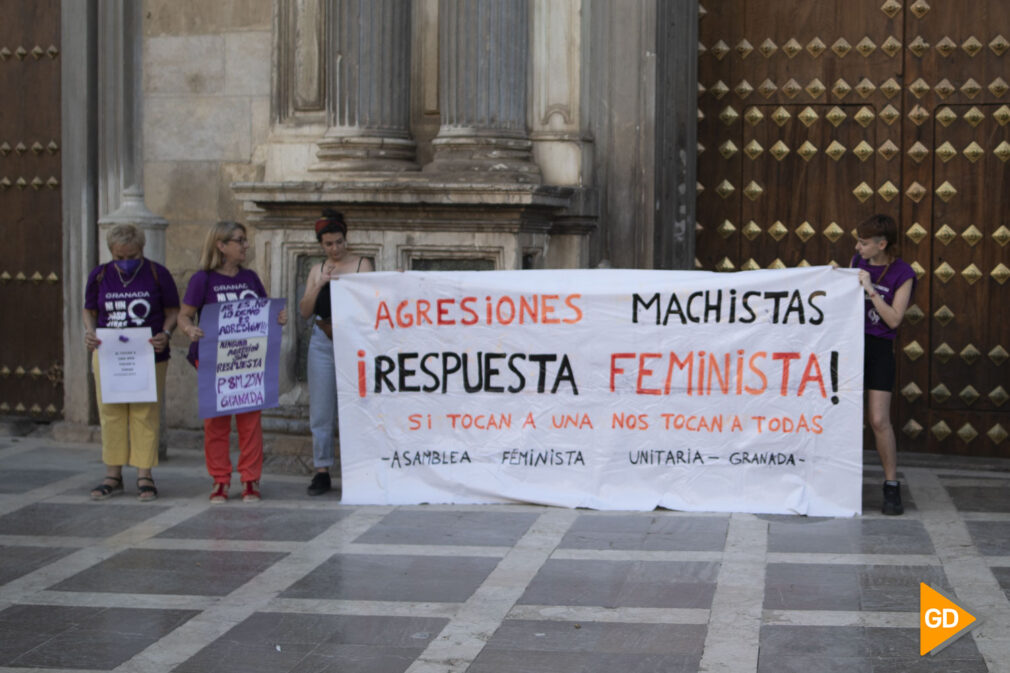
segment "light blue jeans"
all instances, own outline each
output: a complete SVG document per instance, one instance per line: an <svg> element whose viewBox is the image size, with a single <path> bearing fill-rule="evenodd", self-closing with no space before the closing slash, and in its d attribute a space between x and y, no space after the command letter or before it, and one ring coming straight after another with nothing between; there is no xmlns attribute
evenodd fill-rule
<svg viewBox="0 0 1010 673"><path fill-rule="evenodd" d="M338 408L333 343L319 327L314 325L311 334L307 362L307 373L310 397L309 404L310 427L313 438L313 454L314 466L318 468L331 467L334 463L334 434L337 423Z"/></svg>

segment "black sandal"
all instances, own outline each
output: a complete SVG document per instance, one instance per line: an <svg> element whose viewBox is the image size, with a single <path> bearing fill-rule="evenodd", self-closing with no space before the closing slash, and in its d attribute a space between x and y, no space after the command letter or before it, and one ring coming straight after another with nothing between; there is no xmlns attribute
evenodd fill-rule
<svg viewBox="0 0 1010 673"><path fill-rule="evenodd" d="M91 499L96 501L105 500L117 495L124 493L122 476L106 476L101 484L94 488L90 494ZM104 482L107 480L118 482L113 486Z"/></svg>
<svg viewBox="0 0 1010 673"><path fill-rule="evenodd" d="M152 477L138 477L137 482L137 486L138 492L137 497L138 501L144 502L148 502L156 500L158 496L158 491L154 484L155 483ZM141 485L141 481L146 481L150 482L150 485Z"/></svg>

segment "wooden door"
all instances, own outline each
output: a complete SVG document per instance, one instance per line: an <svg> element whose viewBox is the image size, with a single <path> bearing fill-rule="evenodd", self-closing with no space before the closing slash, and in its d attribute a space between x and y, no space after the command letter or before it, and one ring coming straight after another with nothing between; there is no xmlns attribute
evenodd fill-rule
<svg viewBox="0 0 1010 673"><path fill-rule="evenodd" d="M698 268L729 270L833 263L847 265L853 254L854 225L875 211L896 217L901 233L899 254L917 270L919 285L899 336L894 416L901 448L949 453L1009 456L1010 320L998 318L1010 308L1010 206L1002 197L1010 177L1010 4L997 0L980 0L967 6L956 0L794 0L702 0L699 54Z"/></svg>
<svg viewBox="0 0 1010 673"><path fill-rule="evenodd" d="M60 29L58 0L0 0L0 141L0 338L0 415L16 415L51 421L62 414L63 388L62 365L62 288L60 121Z"/></svg>

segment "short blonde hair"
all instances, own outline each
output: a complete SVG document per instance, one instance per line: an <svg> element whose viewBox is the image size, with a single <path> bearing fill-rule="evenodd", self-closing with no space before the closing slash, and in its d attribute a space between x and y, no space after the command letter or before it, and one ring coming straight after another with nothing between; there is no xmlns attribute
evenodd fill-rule
<svg viewBox="0 0 1010 673"><path fill-rule="evenodd" d="M146 239L143 231L133 224L125 223L115 225L109 229L106 236L107 245L111 253L113 246L120 245L137 245L142 252L145 245Z"/></svg>
<svg viewBox="0 0 1010 673"><path fill-rule="evenodd" d="M243 224L233 221L219 221L209 229L204 244L201 256L200 267L206 271L217 269L223 262L222 254L217 246L218 242L226 242L230 240L237 229L247 236L247 230Z"/></svg>

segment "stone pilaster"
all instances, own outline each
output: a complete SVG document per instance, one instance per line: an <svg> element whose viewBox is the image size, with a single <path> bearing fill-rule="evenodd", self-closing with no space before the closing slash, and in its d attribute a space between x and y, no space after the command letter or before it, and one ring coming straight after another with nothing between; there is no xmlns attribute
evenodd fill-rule
<svg viewBox="0 0 1010 673"><path fill-rule="evenodd" d="M403 0L332 0L327 5L327 74L329 78L328 117L329 129L318 143L317 164L310 170L334 172L380 172L416 170L415 145L409 134L410 93L409 88L411 3Z"/></svg>
<svg viewBox="0 0 1010 673"><path fill-rule="evenodd" d="M145 256L161 263L165 262L165 230L167 221L149 211L144 200L143 177L143 125L141 25L142 5L131 0L107 0L97 4L98 9L99 203L99 235L98 247L100 261L108 261L109 255L103 233L116 224L131 223L142 229L146 236Z"/></svg>
<svg viewBox="0 0 1010 673"><path fill-rule="evenodd" d="M424 171L441 173L448 178L466 181L520 182L537 183L541 181L540 171L532 159L531 144L527 130L527 64L529 37L529 4L527 0L495 0L491 2L475 2L468 0L441 0L439 8L440 114L440 130L433 142L434 158Z"/></svg>
<svg viewBox="0 0 1010 673"><path fill-rule="evenodd" d="M697 142L697 49L691 46L698 44L698 3L693 0L672 0L657 3L655 141L655 220L653 230L653 267L659 269L693 269L695 257L695 225Z"/></svg>
<svg viewBox="0 0 1010 673"><path fill-rule="evenodd" d="M69 2L60 4L61 20L61 152L63 197L62 201L63 279L63 336L64 421L77 427L85 427L91 422L97 422L97 416L93 417L93 383L89 377L89 358L84 343L84 328L82 318L85 279L96 263L95 244L96 235L94 185L97 178L94 158L96 151L96 75L93 61L87 57L96 47L97 33L94 3Z"/></svg>
<svg viewBox="0 0 1010 673"><path fill-rule="evenodd" d="M532 63L532 94L530 120L534 159L542 172L545 184L577 186L592 186L593 140L588 126L585 54L590 46L582 37L588 30L590 11L588 0L538 0L533 3L531 59Z"/></svg>

